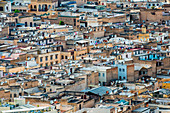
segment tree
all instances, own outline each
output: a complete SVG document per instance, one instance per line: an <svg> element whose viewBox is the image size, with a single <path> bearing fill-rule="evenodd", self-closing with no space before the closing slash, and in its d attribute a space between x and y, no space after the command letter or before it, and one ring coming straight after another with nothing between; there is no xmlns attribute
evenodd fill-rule
<svg viewBox="0 0 170 113"><path fill-rule="evenodd" d="M155 6L152 6L151 9L155 9Z"/></svg>
<svg viewBox="0 0 170 113"><path fill-rule="evenodd" d="M18 13L21 12L17 9L15 9L14 13Z"/></svg>
<svg viewBox="0 0 170 113"><path fill-rule="evenodd" d="M60 20L59 25L64 25L64 23L65 22L61 21Z"/></svg>

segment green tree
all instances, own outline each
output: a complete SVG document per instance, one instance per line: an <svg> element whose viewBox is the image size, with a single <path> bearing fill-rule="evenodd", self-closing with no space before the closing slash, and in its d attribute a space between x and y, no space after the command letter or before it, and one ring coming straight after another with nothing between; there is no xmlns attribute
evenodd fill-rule
<svg viewBox="0 0 170 113"><path fill-rule="evenodd" d="M61 21L60 20L59 25L64 25L64 23L65 22Z"/></svg>
<svg viewBox="0 0 170 113"><path fill-rule="evenodd" d="M14 13L18 13L21 12L17 9L15 9Z"/></svg>
<svg viewBox="0 0 170 113"><path fill-rule="evenodd" d="M152 6L151 9L155 9L155 6Z"/></svg>

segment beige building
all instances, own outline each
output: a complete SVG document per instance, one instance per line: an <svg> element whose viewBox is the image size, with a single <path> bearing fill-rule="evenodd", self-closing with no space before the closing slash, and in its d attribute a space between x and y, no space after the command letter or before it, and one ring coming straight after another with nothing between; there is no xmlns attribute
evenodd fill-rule
<svg viewBox="0 0 170 113"><path fill-rule="evenodd" d="M52 8L53 9L58 6L58 1L56 0L31 0L31 4L29 6L29 11L27 11L31 13L42 14L47 13L48 10Z"/></svg>
<svg viewBox="0 0 170 113"><path fill-rule="evenodd" d="M60 63L62 59L63 60L67 60L72 59L72 57L71 52L62 52L58 51L56 52L52 52L43 54L39 54L37 57L37 61L36 59L37 63L41 66L39 67L45 66L49 66Z"/></svg>

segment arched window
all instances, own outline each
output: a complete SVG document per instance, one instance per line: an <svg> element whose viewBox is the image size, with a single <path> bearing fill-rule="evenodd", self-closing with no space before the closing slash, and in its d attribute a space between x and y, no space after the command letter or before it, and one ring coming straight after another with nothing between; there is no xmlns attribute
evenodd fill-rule
<svg viewBox="0 0 170 113"><path fill-rule="evenodd" d="M39 10L40 12L41 10L41 6L40 4L38 8Z"/></svg>

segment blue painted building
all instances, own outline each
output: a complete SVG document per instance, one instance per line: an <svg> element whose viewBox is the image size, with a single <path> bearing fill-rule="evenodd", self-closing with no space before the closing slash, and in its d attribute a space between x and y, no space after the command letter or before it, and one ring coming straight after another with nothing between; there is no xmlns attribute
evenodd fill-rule
<svg viewBox="0 0 170 113"><path fill-rule="evenodd" d="M126 80L127 78L127 65L125 64L120 64L116 65L118 66L118 79L121 80Z"/></svg>
<svg viewBox="0 0 170 113"><path fill-rule="evenodd" d="M139 60L161 60L165 58L165 56L161 56L161 55L156 53L152 53L150 54L140 55L139 58Z"/></svg>

